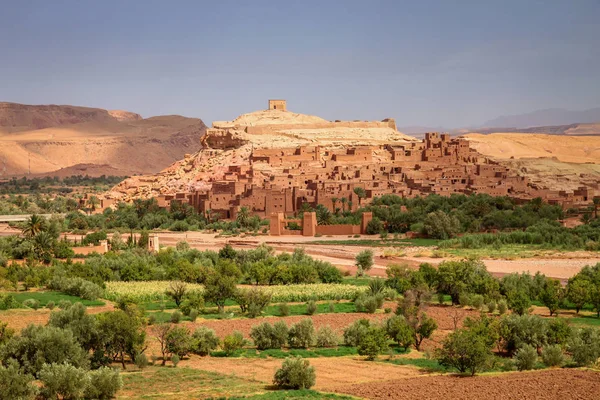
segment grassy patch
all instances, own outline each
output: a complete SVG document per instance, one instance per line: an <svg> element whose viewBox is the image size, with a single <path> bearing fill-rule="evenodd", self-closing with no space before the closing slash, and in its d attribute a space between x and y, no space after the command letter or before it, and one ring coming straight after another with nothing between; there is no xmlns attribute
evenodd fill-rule
<svg viewBox="0 0 600 400"><path fill-rule="evenodd" d="M124 386L119 394L118 398L143 399L191 399L213 397L229 397L234 396L243 397L262 393L265 391L262 384L237 377L211 372L188 368L156 367L150 367L141 372L122 373Z"/></svg>
<svg viewBox="0 0 600 400"><path fill-rule="evenodd" d="M318 391L310 390L302 389L304 390L280 390L272 391L259 395L252 396L246 398L250 399L271 400L305 399L356 399L350 396L319 392ZM231 398L234 399L241 399L239 398Z"/></svg>
<svg viewBox="0 0 600 400"><path fill-rule="evenodd" d="M369 284L374 278L366 277L359 278L351 277L347 277L343 279L342 284L344 284L356 286L368 286Z"/></svg>
<svg viewBox="0 0 600 400"><path fill-rule="evenodd" d="M598 318L594 315L582 315L578 317L565 318L572 324L575 325L583 325L588 326L599 327L600 325L600 318Z"/></svg>
<svg viewBox="0 0 600 400"><path fill-rule="evenodd" d="M317 314L336 313L353 313L357 311L353 302L332 302L333 306L333 313L329 308L329 302L321 303L317 303ZM206 309L203 313L199 314L198 318L209 319L244 318L247 318L247 315L240 312L239 308L231 308L224 311L226 312L222 315L216 312L216 309ZM288 304L289 315L307 315L307 304ZM152 311L145 314L154 315L156 322L161 323L170 321L171 316L170 312ZM281 316L278 303L265 308L262 315L265 316ZM184 316L182 320L187 321L190 319ZM146 310L151 310L156 308L146 308ZM176 308L174 302L172 308ZM169 309L167 306L165 309Z"/></svg>
<svg viewBox="0 0 600 400"><path fill-rule="evenodd" d="M384 360L384 362L391 363L395 365L407 365L414 366L427 372L447 372L451 371L451 369L440 364L435 359L417 358L396 358L389 360Z"/></svg>
<svg viewBox="0 0 600 400"><path fill-rule="evenodd" d="M122 390L118 394L118 399L196 399L201 398L224 399L254 399L275 400L308 398L319 399L352 399L352 397L346 396L322 393L312 390L276 390L268 389L263 383L230 375L188 368L156 367L150 367L140 372L130 372L121 374L124 384Z"/></svg>
<svg viewBox="0 0 600 400"><path fill-rule="evenodd" d="M51 292L13 292L7 293L12 295L17 301L21 303L28 299L34 299L39 301L41 306L44 307L48 302L53 301L56 305L63 300L67 300L73 303L79 302L86 306L103 306L106 304L99 300L88 300L82 299L78 297L58 292Z"/></svg>
<svg viewBox="0 0 600 400"><path fill-rule="evenodd" d="M458 257L474 257L481 258L504 259L529 258L542 257L551 255L557 253L568 251L563 249L555 248L551 248L546 245L533 245L507 244L499 247L497 246L491 245L479 248L459 248L447 247L443 248L443 252Z"/></svg>

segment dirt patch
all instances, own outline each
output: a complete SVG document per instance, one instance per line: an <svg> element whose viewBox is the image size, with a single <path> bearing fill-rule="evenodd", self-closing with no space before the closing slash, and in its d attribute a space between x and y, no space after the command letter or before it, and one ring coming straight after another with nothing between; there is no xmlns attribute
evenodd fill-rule
<svg viewBox="0 0 600 400"><path fill-rule="evenodd" d="M350 385L367 383L380 381L390 376L401 378L415 377L422 374L417 368L383 363L368 362L358 357L339 357L327 358L310 358L310 364L315 367L317 379L315 389L320 390L330 391ZM281 366L283 359L239 359L207 357L203 358L194 356L188 360L182 361L180 365L203 370L235 375L244 378L271 384L275 371Z"/></svg>
<svg viewBox="0 0 600 400"><path fill-rule="evenodd" d="M28 309L13 309L0 312L0 321L8 323L9 327L18 331L24 328L30 324L45 325L47 324L51 311L47 309L40 309L36 310ZM90 314L96 314L114 310L114 305L106 300L106 304L104 306L92 307L87 307L87 312Z"/></svg>
<svg viewBox="0 0 600 400"><path fill-rule="evenodd" d="M600 391L600 372L568 369L551 370L530 372L508 373L490 376L469 377L465 378L453 376L432 376L417 378L388 380L384 382L356 384L335 389L338 392L371 399L402 399L406 400L449 399L474 400L495 399L533 400L572 399L596 399Z"/></svg>

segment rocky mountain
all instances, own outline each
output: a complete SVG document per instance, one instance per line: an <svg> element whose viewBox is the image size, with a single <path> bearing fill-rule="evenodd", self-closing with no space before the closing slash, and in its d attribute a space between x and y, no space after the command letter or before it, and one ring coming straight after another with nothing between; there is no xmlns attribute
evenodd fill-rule
<svg viewBox="0 0 600 400"><path fill-rule="evenodd" d="M0 103L0 176L37 175L64 175L72 170L96 176L104 174L132 175L158 172L189 153L197 151L200 147L200 140L207 128L201 119L178 116L161 116L144 119L137 113L119 110L110 111L102 109L75 106L49 105L36 106L11 103Z"/></svg>

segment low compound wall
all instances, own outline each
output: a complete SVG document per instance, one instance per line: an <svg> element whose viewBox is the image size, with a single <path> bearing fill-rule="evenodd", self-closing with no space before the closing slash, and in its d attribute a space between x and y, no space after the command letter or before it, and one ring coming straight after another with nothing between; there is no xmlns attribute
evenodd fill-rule
<svg viewBox="0 0 600 400"><path fill-rule="evenodd" d="M346 224L342 225L317 225L316 230L316 234L327 235L352 235L361 233L361 229L360 225L349 225Z"/></svg>
<svg viewBox="0 0 600 400"><path fill-rule="evenodd" d="M396 129L396 125L394 119L379 121L351 121L329 122L314 124L279 124L256 126L251 126L245 127L245 131L250 134L266 134L278 131L294 130L299 129L324 129L347 128L389 128Z"/></svg>

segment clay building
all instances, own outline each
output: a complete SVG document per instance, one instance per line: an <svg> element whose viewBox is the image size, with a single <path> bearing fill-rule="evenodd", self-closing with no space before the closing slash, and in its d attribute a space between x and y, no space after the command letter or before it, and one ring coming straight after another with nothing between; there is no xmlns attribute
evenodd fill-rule
<svg viewBox="0 0 600 400"><path fill-rule="evenodd" d="M551 203L569 207L590 201L594 191L588 188L581 188L574 192L557 192L537 187L504 166L483 157L469 147L468 141L445 134L426 133L424 141L370 146L347 146L339 148L323 148L319 146L304 146L285 148L253 148L246 165L228 165L222 179L211 182L212 189L159 197L159 204L166 207L173 201L187 202L204 214L222 218L235 218L240 207L246 207L254 214L264 218L271 218L272 234L352 234L361 232L360 227L316 227L309 214L304 220L291 220L306 204L312 207L323 206L330 210L354 210L369 203L376 197L389 194L412 198L432 194L447 196L457 193L468 194L483 193L495 196L510 196L517 199L543 198ZM302 231L290 231L285 227L291 222L295 222L302 227ZM355 188L364 188L364 197L357 196ZM273 100L268 103L274 109L282 105Z"/></svg>
<svg viewBox="0 0 600 400"><path fill-rule="evenodd" d="M277 99L273 99L268 101L268 109L270 110L274 110L287 111L287 109L286 100Z"/></svg>

